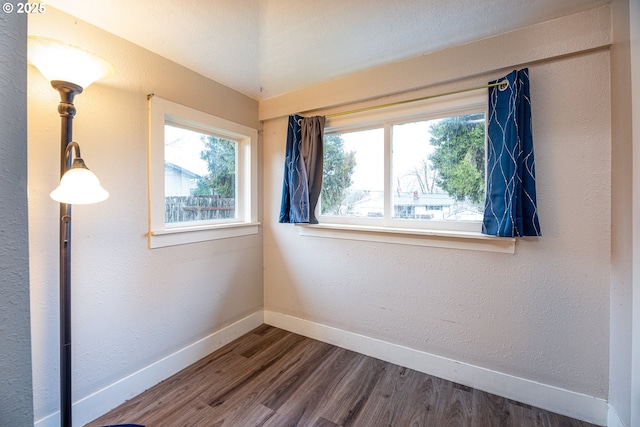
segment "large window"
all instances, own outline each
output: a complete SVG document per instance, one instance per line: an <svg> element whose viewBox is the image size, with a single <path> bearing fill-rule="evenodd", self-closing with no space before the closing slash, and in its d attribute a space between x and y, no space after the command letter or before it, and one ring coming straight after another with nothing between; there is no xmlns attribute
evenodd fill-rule
<svg viewBox="0 0 640 427"><path fill-rule="evenodd" d="M150 218L149 243L151 248L257 233L257 222L255 156L257 134L255 130L168 101L153 97L150 101Z"/></svg>
<svg viewBox="0 0 640 427"><path fill-rule="evenodd" d="M329 120L325 135L325 157L323 183L320 204L320 222L327 224L346 224L401 229L471 231L480 232L484 206L486 89L472 93L460 94L377 111L361 113Z"/></svg>

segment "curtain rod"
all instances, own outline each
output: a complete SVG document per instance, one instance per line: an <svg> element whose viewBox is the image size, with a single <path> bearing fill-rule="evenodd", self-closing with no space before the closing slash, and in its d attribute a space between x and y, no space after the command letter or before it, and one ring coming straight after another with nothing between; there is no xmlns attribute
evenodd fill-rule
<svg viewBox="0 0 640 427"><path fill-rule="evenodd" d="M420 101L451 95L498 86L501 91L503 91L508 88L508 83L507 79L502 81L481 86L454 91L407 100L389 103L341 112L325 115L326 118L330 118L348 115L363 112L405 104Z"/></svg>

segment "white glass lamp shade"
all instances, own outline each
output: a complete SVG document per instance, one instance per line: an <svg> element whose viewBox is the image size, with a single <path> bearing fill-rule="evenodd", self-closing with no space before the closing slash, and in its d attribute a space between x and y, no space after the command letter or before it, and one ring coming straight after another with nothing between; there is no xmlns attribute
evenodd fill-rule
<svg viewBox="0 0 640 427"><path fill-rule="evenodd" d="M81 48L50 38L35 36L28 36L28 60L50 81L58 80L73 83L86 89L91 84L97 80L115 75L115 68L102 58Z"/></svg>
<svg viewBox="0 0 640 427"><path fill-rule="evenodd" d="M102 187L96 175L87 168L81 158L76 158L72 166L62 177L59 186L49 195L52 199L61 203L72 204L88 204L97 203L105 200L109 197L109 193Z"/></svg>

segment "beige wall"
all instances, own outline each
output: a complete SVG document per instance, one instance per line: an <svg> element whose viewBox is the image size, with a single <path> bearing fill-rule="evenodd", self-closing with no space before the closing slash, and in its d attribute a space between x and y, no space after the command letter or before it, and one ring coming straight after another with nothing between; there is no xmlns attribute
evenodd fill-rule
<svg viewBox="0 0 640 427"><path fill-rule="evenodd" d="M81 144L83 157L112 196L98 205L74 206L72 248L73 376L74 401L84 398L203 339L217 330L262 309L262 235L149 250L147 246L147 97L149 93L258 129L257 102L134 45L51 8L44 15L30 17L29 34L51 36L83 47L106 57L118 70L118 76L92 85L76 98L77 115L74 121L74 139ZM58 94L35 68L28 67L29 250L31 255L31 310L32 314L35 418L44 427L58 408L58 297L58 205L47 196L55 186L58 177L60 120L57 114ZM75 407L77 423L88 421L87 414Z"/></svg>
<svg viewBox="0 0 640 427"><path fill-rule="evenodd" d="M261 116L264 120L264 221L265 309L311 324L357 334L508 375L605 401L608 397L609 351L609 325L611 160L609 7L559 20L342 79L261 103ZM294 226L277 223L280 200L286 121L281 115L289 104L289 113L338 105L334 110L349 110L353 104L374 96L421 86L428 88L396 97L408 97L480 85L525 65L530 68L540 218L543 235L540 239L519 239L514 255L299 236ZM446 83L448 74L455 77L455 83ZM588 417L585 412L571 415ZM602 411L596 418L602 422Z"/></svg>

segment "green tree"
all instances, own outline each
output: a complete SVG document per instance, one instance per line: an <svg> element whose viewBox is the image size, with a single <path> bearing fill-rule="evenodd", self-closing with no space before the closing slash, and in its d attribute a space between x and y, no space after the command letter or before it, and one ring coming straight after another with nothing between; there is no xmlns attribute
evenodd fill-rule
<svg viewBox="0 0 640 427"><path fill-rule="evenodd" d="M197 184L197 188L191 190L191 195L194 196L203 196L212 195L214 194L214 190L208 185L206 177L202 177L198 179Z"/></svg>
<svg viewBox="0 0 640 427"><path fill-rule="evenodd" d="M355 154L353 151L345 152L343 139L338 135L327 135L324 139L324 156L323 177L321 195L322 214L326 214L337 213L346 196L346 191L352 184L351 177L356 165Z"/></svg>
<svg viewBox="0 0 640 427"><path fill-rule="evenodd" d="M433 123L430 128L431 138L430 142L436 148L429 158L437 172L436 183L452 197L459 201L467 199L475 203L481 203L484 197L485 153L485 122L483 113L451 117Z"/></svg>
<svg viewBox="0 0 640 427"><path fill-rule="evenodd" d="M207 162L209 173L198 181L198 185L197 189L193 191L193 195L205 195L214 194L224 198L234 198L236 191L236 148L237 142L213 136L207 136L202 138L206 148L200 152L201 159Z"/></svg>

